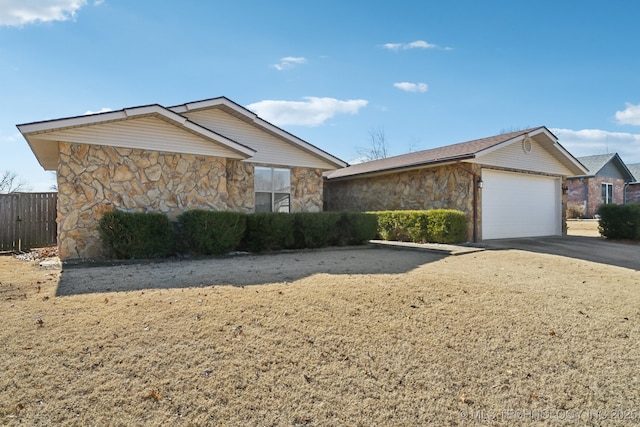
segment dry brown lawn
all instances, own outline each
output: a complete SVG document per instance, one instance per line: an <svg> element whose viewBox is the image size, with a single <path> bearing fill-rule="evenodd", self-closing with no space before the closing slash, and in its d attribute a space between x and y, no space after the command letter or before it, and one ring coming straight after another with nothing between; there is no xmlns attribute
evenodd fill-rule
<svg viewBox="0 0 640 427"><path fill-rule="evenodd" d="M592 237L601 237L600 233L598 230L598 224L597 220L567 220L567 234L570 235Z"/></svg>
<svg viewBox="0 0 640 427"><path fill-rule="evenodd" d="M640 423L640 272L578 260L512 250L479 252L450 258L435 254L381 249L311 251L256 257L237 257L163 264L91 268L62 272L76 279L86 273L86 292L59 296L60 272L7 256L0 257L0 425L246 425L250 426L341 425L627 425ZM196 268L206 268L211 279L184 286L155 288L135 285L159 267L197 276ZM115 281L129 281L131 291L89 291L97 274ZM233 269L238 276L265 273L257 286L219 285ZM289 279L274 283L264 282L283 267ZM307 268L300 274L291 274L297 265Z"/></svg>

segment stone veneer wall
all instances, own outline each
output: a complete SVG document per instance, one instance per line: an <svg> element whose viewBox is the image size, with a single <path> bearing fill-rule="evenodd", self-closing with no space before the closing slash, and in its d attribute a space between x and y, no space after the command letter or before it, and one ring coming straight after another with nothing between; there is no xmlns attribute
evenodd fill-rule
<svg viewBox="0 0 640 427"><path fill-rule="evenodd" d="M323 206L323 178L321 169L314 169L308 168L296 167L291 169L291 212L318 212L322 210Z"/></svg>
<svg viewBox="0 0 640 427"><path fill-rule="evenodd" d="M103 251L98 232L98 222L105 212L115 210L134 212L159 212L167 214L172 221L184 211L195 209L228 210L243 212L253 212L255 204L254 185L254 164L222 158L114 147L60 142L59 147L60 155L57 173L58 181L58 231L59 255L62 260L101 258ZM322 207L322 170L305 168L292 168L292 211L319 211Z"/></svg>
<svg viewBox="0 0 640 427"><path fill-rule="evenodd" d="M473 235L473 176L468 171L457 165L446 165L444 166L407 171L370 177L325 182L325 208L332 211L343 210L360 211L430 209L457 209L467 214L468 232L469 240ZM478 227L480 227L481 209L480 190L477 202ZM480 174L480 166L469 164L464 167L473 170L476 174Z"/></svg>

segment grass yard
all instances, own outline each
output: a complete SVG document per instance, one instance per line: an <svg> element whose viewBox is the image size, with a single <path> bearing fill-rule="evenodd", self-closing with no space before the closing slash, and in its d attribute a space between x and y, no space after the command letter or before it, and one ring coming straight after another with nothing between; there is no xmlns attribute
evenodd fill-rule
<svg viewBox="0 0 640 427"><path fill-rule="evenodd" d="M640 423L640 272L566 258L510 250L482 252L454 257L380 249L315 251L245 258L212 259L204 263L212 280L173 287L135 286L154 266L139 265L125 276L134 283L129 290L88 292L57 296L61 273L7 256L0 257L0 373L0 425L176 425L311 426L516 425L623 425ZM210 285L226 281L221 272L230 265L238 271L268 272L275 265L287 272L296 265L304 265L311 271L277 282L250 286ZM91 287L90 271L100 271L117 281L119 266L97 270L87 269L87 289ZM395 271L384 264L403 266ZM353 271L343 266L350 260Z"/></svg>

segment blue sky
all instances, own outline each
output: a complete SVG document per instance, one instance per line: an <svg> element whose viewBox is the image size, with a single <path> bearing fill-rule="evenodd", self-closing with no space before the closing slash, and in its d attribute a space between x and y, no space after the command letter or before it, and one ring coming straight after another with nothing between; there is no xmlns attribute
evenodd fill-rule
<svg viewBox="0 0 640 427"><path fill-rule="evenodd" d="M616 0L594 2L546 0L357 1L341 0L250 0L174 1L148 0L0 0L0 171L13 170L36 191L47 191L54 182L52 174L43 170L14 125L154 103L169 106L223 95L256 112L263 118L348 162L358 158L358 148L369 146L370 131L382 128L391 156L493 135L507 131L545 125L558 136L561 144L576 156L618 152L626 163L640 163L640 2Z"/></svg>

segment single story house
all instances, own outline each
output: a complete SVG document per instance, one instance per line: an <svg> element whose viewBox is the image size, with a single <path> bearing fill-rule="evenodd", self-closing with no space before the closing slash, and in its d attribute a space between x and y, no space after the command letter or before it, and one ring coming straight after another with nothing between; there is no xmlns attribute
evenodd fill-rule
<svg viewBox="0 0 640 427"><path fill-rule="evenodd" d="M575 217L594 218L601 204L615 203L620 204L626 203L626 192L628 184L635 180L632 174L620 157L617 153L578 157L578 159L587 169L587 173L568 177L567 181L568 191L567 203L568 215Z"/></svg>
<svg viewBox="0 0 640 427"><path fill-rule="evenodd" d="M42 167L57 172L58 199L57 211L59 255L62 260L100 258L102 251L97 224L105 212L117 209L132 212L163 212L174 218L186 210L205 209L251 212L258 211L320 211L323 206L323 172L347 166L345 162L262 119L252 112L224 97L221 97L169 107L154 104L101 113L17 125Z"/></svg>
<svg viewBox="0 0 640 427"><path fill-rule="evenodd" d="M634 178L634 180L628 184L625 195L627 203L631 203L640 204L640 162L635 164L627 164L627 167L632 174Z"/></svg>
<svg viewBox="0 0 640 427"><path fill-rule="evenodd" d="M469 239L475 241L490 239L566 234L565 205L566 176L587 174L586 168L557 142L557 138L545 127L537 127L461 143L358 164L325 173L325 209L367 211L409 209L451 208L466 212L469 226Z"/></svg>

